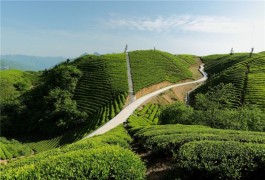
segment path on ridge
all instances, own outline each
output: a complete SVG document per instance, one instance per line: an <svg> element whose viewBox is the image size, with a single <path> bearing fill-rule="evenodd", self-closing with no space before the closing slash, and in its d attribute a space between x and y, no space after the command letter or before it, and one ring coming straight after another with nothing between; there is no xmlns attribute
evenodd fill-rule
<svg viewBox="0 0 265 180"><path fill-rule="evenodd" d="M134 94L133 85L131 73L131 69L130 64L129 54L127 53L126 52L126 56L127 72L128 81L129 91L129 102L131 103L136 99Z"/></svg>
<svg viewBox="0 0 265 180"><path fill-rule="evenodd" d="M84 138L88 138L93 136L98 135L105 133L110 130L116 127L126 121L129 117L135 110L136 109L147 100L153 97L158 95L163 92L172 88L186 85L191 84L197 83L201 83L207 80L207 74L208 73L204 72L204 65L200 65L199 71L202 73L203 77L197 80L189 82L175 84L158 90L148 94L134 101L127 106L118 114L116 116L101 127L96 130Z"/></svg>

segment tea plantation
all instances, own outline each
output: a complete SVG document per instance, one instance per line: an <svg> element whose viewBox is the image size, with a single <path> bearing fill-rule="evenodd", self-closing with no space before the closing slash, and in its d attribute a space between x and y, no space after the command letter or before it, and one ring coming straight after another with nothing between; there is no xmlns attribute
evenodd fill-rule
<svg viewBox="0 0 265 180"><path fill-rule="evenodd" d="M44 150L46 145L50 147L56 147L64 141L67 143L71 142L73 138L69 138L69 130L72 136L76 136L80 138L86 133L88 133L113 118L123 107L126 101L128 91L127 74L125 54L110 54L99 56L91 55L83 56L71 62L68 60L58 65L51 69L38 73L41 74L39 82L35 87L32 86L24 92L15 96L11 105L1 105L3 118L1 118L2 131L3 135L10 137L22 135L29 137L33 136L36 142L36 133L40 138L41 142L31 146L38 151ZM15 78L12 78L14 82L19 81ZM27 75L27 72L23 73Z"/></svg>
<svg viewBox="0 0 265 180"><path fill-rule="evenodd" d="M207 92L208 88L215 86L221 83L228 84L226 83L231 83L235 86L234 97L232 101L234 107L238 107L247 104L254 104L261 108L265 108L265 96L264 87L265 81L264 77L265 71L264 72L265 64L265 54L261 53L253 54L250 59L249 54L245 53L240 54L228 55L213 55L202 57L202 59L205 64L205 69L209 76L210 77L206 84L198 89L195 94L198 93L203 93Z"/></svg>
<svg viewBox="0 0 265 180"><path fill-rule="evenodd" d="M177 82L181 80L192 78L192 73L187 69L190 65L195 63L193 56L189 55L174 56L174 55L164 52L156 50L155 51L151 50L144 51L135 51L129 52L130 61L134 90L135 93L145 87L151 86L151 85L165 81L173 82Z"/></svg>
<svg viewBox="0 0 265 180"><path fill-rule="evenodd" d="M173 125L151 125L150 121L146 120L139 116L134 115L129 118L128 122L129 132L131 132L133 136L144 148L157 156L162 157L164 156L173 159L173 174L171 174L170 178L191 179L195 178L198 179L259 179L265 175L264 164L265 166L265 133L229 130L215 129L209 127L196 125L183 125L179 124Z"/></svg>
<svg viewBox="0 0 265 180"><path fill-rule="evenodd" d="M201 57L206 66L209 79L201 86L192 93L193 99L192 107L179 102L169 105L147 103L138 109L128 118L127 122L102 135L81 139L86 135L110 120L123 109L126 104L128 93L126 54L86 55L72 61L68 60L50 69L36 74L28 72L9 72L26 78L22 79L8 75L11 83L10 88L15 90L11 105L2 104L4 110L0 120L6 131L0 131L8 136L20 137L28 143L22 144L14 140L9 141L4 138L0 138L0 155L1 160L9 159L7 165L0 165L0 179L128 179L259 179L263 179L265 175L265 116L264 112L265 104L265 52L253 54L251 58L247 53L212 55ZM193 78L189 68L195 64L195 56L189 55L174 55L157 50L142 50L129 52L130 64L134 89L134 94L146 87L165 81L173 83ZM17 81L27 82L26 88L19 92L16 88ZM41 135L37 141L29 139L33 136ZM13 135L13 130L20 133Z"/></svg>
<svg viewBox="0 0 265 180"><path fill-rule="evenodd" d="M125 54L113 54L111 55L94 56L90 55L84 56L76 60L74 63L83 73L83 74L79 81L75 90L73 99L76 100L78 109L87 113L88 115L88 122L86 122L92 129L103 124L114 117L122 109L127 97L128 92L127 71L126 67Z"/></svg>
<svg viewBox="0 0 265 180"><path fill-rule="evenodd" d="M2 137L0 137L0 159L2 160L16 158L22 156L27 156L31 154L32 154L32 149L28 146L24 145L13 139L11 140L7 140L6 138Z"/></svg>
<svg viewBox="0 0 265 180"><path fill-rule="evenodd" d="M132 140L123 127L120 126L105 134L104 135L82 140L80 141L64 147L40 153L34 156L25 158L12 162L5 166L0 167L1 174L0 175L0 179L51 179L121 179L119 180L128 179L144 179L145 173L145 166L138 156L129 149L129 144Z"/></svg>

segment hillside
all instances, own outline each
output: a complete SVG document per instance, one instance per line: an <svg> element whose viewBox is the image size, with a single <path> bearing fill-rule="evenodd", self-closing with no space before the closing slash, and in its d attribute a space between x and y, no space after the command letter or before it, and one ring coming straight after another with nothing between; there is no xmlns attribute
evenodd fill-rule
<svg viewBox="0 0 265 180"><path fill-rule="evenodd" d="M57 64L67 59L63 57L40 57L36 56L20 55L1 55L0 57L0 61L1 69L15 69L27 71L37 71L51 68Z"/></svg>
<svg viewBox="0 0 265 180"><path fill-rule="evenodd" d="M22 156L27 156L32 154L32 149L29 147L25 145L20 143L17 141L13 139L12 140L8 140L3 137L0 137L0 160L3 160L15 158Z"/></svg>
<svg viewBox="0 0 265 180"><path fill-rule="evenodd" d="M103 124L115 116L122 109L126 99L128 92L127 74L126 67L125 54L114 54L110 55L106 55L98 56L87 55L80 58L72 63L78 67L81 70L83 74L78 83L74 93L73 99L76 100L78 109L87 113L88 115L89 122L87 122L93 129Z"/></svg>
<svg viewBox="0 0 265 180"><path fill-rule="evenodd" d="M5 119L3 125L3 134L9 136L23 134L25 133L30 135L36 133L42 136L52 136L61 134L70 130L81 128L85 130L77 130L81 133L87 133L93 130L107 122L120 112L126 102L128 92L127 71L126 67L125 54L108 54L99 56L93 55L86 55L76 59L74 62L66 61L49 70L43 71L41 77L39 85L25 92L22 96L17 99L16 104L9 107L4 107L3 112ZM192 77L192 73L188 70L189 66L195 62L192 56L186 55L175 56L168 53L158 51L135 51L129 53L132 72L133 83L136 90L164 81L174 82ZM158 69L161 70L154 77L151 73ZM137 63L138 58L141 58L141 64Z"/></svg>
<svg viewBox="0 0 265 180"><path fill-rule="evenodd" d="M67 131L82 127L88 132L103 124L116 115L124 105L128 87L127 82L125 54L115 54L113 55L101 55L103 56L87 55L79 58L72 62L66 61L49 70L43 71L41 77L40 84L26 92L20 97L18 97L16 105L8 106L3 107L3 114L6 118L1 120L3 129L2 134L12 136L16 134L27 134L29 135L37 133L38 135L51 136L57 135Z"/></svg>
<svg viewBox="0 0 265 180"><path fill-rule="evenodd" d="M195 92L197 93L204 93L208 91L210 87L214 87L221 83L227 84L230 83L233 85L234 93L234 98L231 102L233 105L233 107L237 107L241 106L245 104L254 104L261 108L265 108L265 91L264 87L265 81L265 56L264 52L255 54L250 58L249 54L245 53L230 55L213 55L202 57L202 60L205 64L205 69L209 76L209 80Z"/></svg>
<svg viewBox="0 0 265 180"><path fill-rule="evenodd" d="M25 72L18 70L1 70L0 73L0 85L1 89L0 94L0 104L8 103L9 102L13 100L20 95L27 91L34 86L38 84L39 74L40 73L32 72Z"/></svg>
<svg viewBox="0 0 265 180"><path fill-rule="evenodd" d="M143 88L165 81L171 82L172 83L177 82L181 80L192 78L192 73L188 69L190 65L195 63L193 56L189 55L185 55L175 56L171 54L157 50L147 50L143 51L135 51L129 52L130 62L132 74L133 83L134 87L134 92L136 93Z"/></svg>
<svg viewBox="0 0 265 180"><path fill-rule="evenodd" d="M196 100L193 107L187 106L181 102L170 102L168 106L152 100L136 110L128 119L126 123L102 135L80 140L84 135L103 125L116 115L125 105L128 94L128 86L125 53L96 56L92 55L85 55L72 62L66 61L49 70L43 71L37 85L18 95L16 106L8 106L6 114L7 119L4 119L5 133L13 132L25 136L30 134L46 136L42 141L34 142L29 140L25 147L32 149L35 154L25 158L9 160L7 165L0 167L2 179L34 179L38 178L63 179L205 179L262 179L265 174L264 147L265 139L265 115L262 109L264 100L260 93L264 87L264 53L255 54L249 59L248 54L220 55L213 55L202 57L209 75L210 79L195 92ZM175 56L165 52L149 50L151 51L134 51L129 53L134 87L135 92L158 83L166 81L172 82L194 78L188 69L195 63L193 55L179 55ZM259 107L241 106L248 103ZM6 147L9 141L1 143ZM250 99L255 98L255 103Z"/></svg>

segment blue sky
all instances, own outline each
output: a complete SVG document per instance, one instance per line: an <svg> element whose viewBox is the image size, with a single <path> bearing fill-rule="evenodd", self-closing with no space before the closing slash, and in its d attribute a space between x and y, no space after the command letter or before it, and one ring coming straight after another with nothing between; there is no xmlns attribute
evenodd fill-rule
<svg viewBox="0 0 265 180"><path fill-rule="evenodd" d="M155 48L175 54L186 53L200 55L219 53L228 53L233 46L235 52L243 52L250 51L251 47L254 47L256 52L265 51L265 1L76 1L1 1L1 54L22 54L42 56L54 56L75 57L81 54L94 52L105 53L122 52L126 44L128 44L128 50L147 49Z"/></svg>

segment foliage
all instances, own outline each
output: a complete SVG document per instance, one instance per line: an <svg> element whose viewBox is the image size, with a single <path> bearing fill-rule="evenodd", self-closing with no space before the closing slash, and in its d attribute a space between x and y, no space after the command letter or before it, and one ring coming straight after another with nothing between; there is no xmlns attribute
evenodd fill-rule
<svg viewBox="0 0 265 180"><path fill-rule="evenodd" d="M178 124L174 125L155 125L141 126L129 121L129 126L133 126L133 135L145 149L159 155L163 154L174 159L174 170L176 173L173 178L188 179L254 179L262 179L265 173L264 168L265 170L265 133L230 130L214 129L209 127L197 125L182 125Z"/></svg>
<svg viewBox="0 0 265 180"><path fill-rule="evenodd" d="M265 174L265 148L264 144L253 144L249 143L245 144L237 142L229 141L195 141L193 142L187 143L180 148L177 159L177 166L181 168L186 176L190 176L189 178L203 179L207 178L208 179L262 179Z"/></svg>
<svg viewBox="0 0 265 180"><path fill-rule="evenodd" d="M184 144L188 142L195 141L207 140L226 141L250 142L253 143L265 143L265 134L263 133L243 131L230 130L214 129L205 126L193 125L182 125L178 124L176 125L161 125L145 127L140 128L135 132L134 136L148 149L153 151L162 152L170 154L174 153Z"/></svg>
<svg viewBox="0 0 265 180"><path fill-rule="evenodd" d="M10 135L15 133L21 133L38 131L40 133L52 135L60 133L66 130L73 129L77 126L86 123L88 129L91 130L103 124L118 113L123 106L127 92L126 63L124 54L115 55L93 56L88 56L82 57L72 62L63 63L50 70L43 71L43 83L23 96L21 101L16 106L6 107L3 111L7 112L3 122L6 124L4 133ZM24 121L25 126L17 127L20 121ZM15 126L11 131L10 126ZM24 109L19 112L18 109Z"/></svg>
<svg viewBox="0 0 265 180"><path fill-rule="evenodd" d="M145 173L145 167L140 158L128 149L131 139L124 128L120 126L103 135L85 139L67 146L37 154L36 156L25 158L13 162L1 168L1 173L0 177L6 179L12 179L16 178L21 179L40 179L44 178L53 179L73 179L71 178L80 179L144 179Z"/></svg>
<svg viewBox="0 0 265 180"><path fill-rule="evenodd" d="M195 108L201 110L208 110L219 109L230 108L232 107L232 103L231 102L233 101L235 89L232 84L224 84L222 83L218 85L213 87L210 87L206 94L200 94L202 93L196 94L196 98L195 96L196 101Z"/></svg>
<svg viewBox="0 0 265 180"><path fill-rule="evenodd" d="M23 178L30 179L40 179L44 178L53 179L71 179L73 178L80 179L144 179L144 172L145 168L141 162L139 158L130 151L117 146L108 146L104 147L99 147L88 151L86 150L81 150L70 152L69 153L51 157L49 159L45 159L36 164L32 164L23 166L10 171L6 173L0 175L6 179L12 179L15 177L19 179Z"/></svg>
<svg viewBox="0 0 265 180"><path fill-rule="evenodd" d="M177 101L176 103L165 106L161 111L159 118L159 124L178 124L176 123L185 124L192 124L192 117L194 113L192 108L191 107L187 107L186 105L182 103Z"/></svg>
<svg viewBox="0 0 265 180"><path fill-rule="evenodd" d="M235 90L231 84L226 84L226 85L222 83L218 85L211 88L207 93L203 94L197 94L196 97L195 110L180 103L176 103L172 105L165 106L161 112L159 118L159 123L162 124L197 124L209 126L214 128L231 129L242 130L261 131L265 131L265 113L260 109L256 106L244 106L237 108L231 108L232 106L233 95Z"/></svg>
<svg viewBox="0 0 265 180"><path fill-rule="evenodd" d="M48 95L48 96L44 97L45 106L51 110L44 114L44 118L48 121L56 122L57 127L64 129L68 129L72 126L75 126L85 121L86 115L87 117L86 113L81 112L77 110L77 106L76 102L72 99L72 95L69 91L56 88L57 89L52 89Z"/></svg>
<svg viewBox="0 0 265 180"><path fill-rule="evenodd" d="M3 131L2 133L9 136L22 133L35 133L49 135L57 134L74 127L82 121L87 115L78 111L76 103L72 98L72 93L75 88L78 79L81 75L81 71L74 66L62 64L53 69L43 72L41 79L42 83L26 92L19 97L11 104L7 104L1 108L5 118L1 118Z"/></svg>
<svg viewBox="0 0 265 180"><path fill-rule="evenodd" d="M227 109L221 110L217 109L204 111L194 111L192 122L191 124L200 124L205 125L216 128L229 129L243 130L256 131L260 131L265 132L265 116L264 112L260 109L254 106L246 106L236 109Z"/></svg>
<svg viewBox="0 0 265 180"><path fill-rule="evenodd" d="M13 100L17 97L25 92L38 83L39 75L39 73L35 72L25 72L17 70L4 70L0 71L0 78L1 76L0 83L1 90L0 93L0 103L2 107L6 104L12 103Z"/></svg>
<svg viewBox="0 0 265 180"><path fill-rule="evenodd" d="M222 83L227 84L232 83L234 87L233 95L233 99L228 99L230 104L234 107L238 107L249 104L256 104L260 108L265 109L265 90L264 86L265 78L265 53L260 53L254 54L250 59L249 54L245 53L239 53L241 54L227 55L213 55L202 57L202 59L205 64L205 69L209 76L209 78L205 84L197 89L193 94L193 98L197 93L202 93L204 94L208 92L210 88L218 85Z"/></svg>
<svg viewBox="0 0 265 180"><path fill-rule="evenodd" d="M18 157L23 156L27 156L31 154L32 152L31 148L30 147L23 144L13 139L11 140L7 140L6 138L2 137L0 137L0 159L9 159Z"/></svg>
<svg viewBox="0 0 265 180"><path fill-rule="evenodd" d="M50 150L60 146L61 143L63 139L63 136L57 136L57 137L50 139L43 140L35 142L26 143L26 145L32 148L32 149L35 153L39 153L41 152Z"/></svg>
<svg viewBox="0 0 265 180"><path fill-rule="evenodd" d="M47 85L51 86L51 89L56 88L54 87L69 91L71 93L73 93L77 84L78 80L82 75L82 72L78 69L75 66L62 64L63 65L57 66L49 71L47 77L44 78L47 78Z"/></svg>

